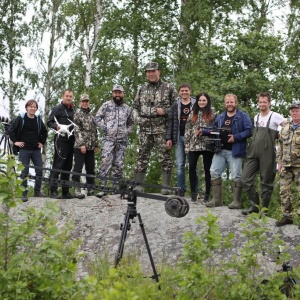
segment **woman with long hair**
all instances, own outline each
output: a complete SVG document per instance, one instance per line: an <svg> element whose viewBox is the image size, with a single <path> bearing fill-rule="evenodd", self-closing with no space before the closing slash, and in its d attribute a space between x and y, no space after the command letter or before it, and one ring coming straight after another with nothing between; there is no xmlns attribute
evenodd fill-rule
<svg viewBox="0 0 300 300"><path fill-rule="evenodd" d="M196 101L190 114L186 124L185 137L185 150L189 158L189 176L191 192L191 198L192 202L196 202L198 193L197 188L197 164L199 156L202 155L205 175L205 191L204 202L208 202L210 193L211 185L210 167L214 153L208 138L210 137L202 135L203 129L211 126L215 118L215 114L212 109L210 96L206 92L201 92L196 97Z"/></svg>

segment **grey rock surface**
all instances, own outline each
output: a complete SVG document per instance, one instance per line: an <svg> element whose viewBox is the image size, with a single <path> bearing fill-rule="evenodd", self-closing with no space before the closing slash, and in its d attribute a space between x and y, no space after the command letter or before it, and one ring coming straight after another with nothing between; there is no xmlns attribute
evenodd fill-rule
<svg viewBox="0 0 300 300"><path fill-rule="evenodd" d="M124 215L127 210L127 200L121 199L119 195L110 195L99 199L95 197L87 197L83 199L62 200L34 198L30 198L28 202L21 204L25 208L29 206L40 208L44 206L47 201L55 202L61 209L62 213L59 219L60 227L71 221L75 223L74 236L82 238L82 244L80 250L86 254L79 265L79 276L87 275L87 266L89 262L107 253L113 262L119 246L121 234L120 225L124 220ZM146 198L137 198L137 212L140 213L153 257L156 266L166 263L173 264L177 262L182 250L182 236L187 231L200 232L204 225L195 223L197 217L206 215L208 210L200 201L193 203L187 198L191 208L184 218L173 218L166 213L164 206L164 201L155 200ZM226 206L209 209L217 217L222 235L226 236L231 232L235 233L234 248L218 254L220 260L228 259L234 254L238 254L246 239L242 232L243 228L240 224L245 223L246 217L242 215L240 210L231 210ZM269 218L267 226L271 230L265 235L271 246L276 234L279 234L286 244L286 249L292 256L291 263L295 266L299 264L300 254L294 249L300 242L300 231L296 225L290 225L279 228L275 226L275 220ZM138 218L134 218L134 222L127 234L124 250L124 255L132 252L138 254L145 269L151 271L151 267L140 226ZM274 263L274 258L267 254L261 257L262 272L271 273L281 268Z"/></svg>

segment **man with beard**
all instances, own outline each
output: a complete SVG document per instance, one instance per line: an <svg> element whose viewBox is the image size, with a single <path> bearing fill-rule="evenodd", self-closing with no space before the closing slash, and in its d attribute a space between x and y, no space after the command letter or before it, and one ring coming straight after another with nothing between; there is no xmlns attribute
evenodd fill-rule
<svg viewBox="0 0 300 300"><path fill-rule="evenodd" d="M213 127L220 128L220 135L222 146L222 150L214 155L210 170L211 176L211 182L213 194L213 199L209 202L204 204L208 207L222 206L223 203L222 198L222 174L228 164L230 171L230 175L234 182L233 197L233 202L228 206L232 209L236 202L240 202L242 191L242 183L241 179L242 175L242 168L243 158L246 154L247 138L251 136L252 124L249 115L237 109L238 100L236 95L232 94L227 94L224 99L226 111L219 115L217 117L213 124Z"/></svg>
<svg viewBox="0 0 300 300"><path fill-rule="evenodd" d="M107 177L111 170L111 177L115 179L112 183L116 183L117 179L122 178L125 152L127 145L128 134L132 132L133 121L130 107L124 103L124 90L122 86L117 84L113 86L112 93L113 99L104 103L99 109L96 115L95 120L96 124L99 126L103 136L102 142L101 157L100 171L99 173L100 177ZM101 198L105 192L101 192L96 195ZM106 180L102 180L102 185L106 186Z"/></svg>
<svg viewBox="0 0 300 300"><path fill-rule="evenodd" d="M177 93L171 83L163 82L160 78L160 69L157 62L149 62L145 68L146 78L149 81L140 87L134 99L133 110L135 120L139 127L139 141L140 143L136 169L135 170L135 181L140 183L144 182L149 161L152 150L155 147L157 151L157 156L162 169L162 186L170 187L173 163L170 152L170 148L166 147L165 136L169 111L171 106L177 97ZM171 192L167 189L162 189L161 194L166 195ZM143 191L143 187L139 185L134 188L138 191Z"/></svg>

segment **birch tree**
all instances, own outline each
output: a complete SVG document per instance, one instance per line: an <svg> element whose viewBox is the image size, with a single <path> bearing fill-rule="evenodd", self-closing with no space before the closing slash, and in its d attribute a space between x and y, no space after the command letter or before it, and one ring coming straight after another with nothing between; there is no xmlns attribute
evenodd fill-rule
<svg viewBox="0 0 300 300"><path fill-rule="evenodd" d="M83 53L85 59L84 64L85 62L84 90L86 92L88 91L91 84L91 80L93 69L93 63L94 55L98 45L102 19L103 20L104 0L95 0L83 1L77 0L75 1L70 1L66 6L65 11L70 20L71 28L72 35L70 36L71 40L79 50L79 53Z"/></svg>

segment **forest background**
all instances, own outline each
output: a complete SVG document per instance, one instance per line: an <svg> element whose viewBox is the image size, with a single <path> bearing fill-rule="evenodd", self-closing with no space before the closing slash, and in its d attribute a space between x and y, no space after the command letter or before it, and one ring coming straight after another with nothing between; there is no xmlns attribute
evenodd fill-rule
<svg viewBox="0 0 300 300"><path fill-rule="evenodd" d="M144 66L146 62L151 60L159 62L163 80L173 82L177 88L183 81L191 84L194 96L201 91L209 92L213 100L213 104L217 111L223 111L223 98L226 93L233 93L238 96L240 108L249 113L252 119L256 112L256 95L262 91L268 91L273 96L272 109L288 117L288 103L300 98L300 20L299 16L300 0L151 0L147 1L137 0L114 1L110 0L1 0L0 45L0 101L7 103L5 114L12 118L19 113L19 103L23 101L29 91L41 105L40 113L46 121L52 107L57 104L64 88L73 88L75 95L75 105L83 92L89 93L95 113L105 101L111 98L111 90L114 83L124 85L126 102L131 106L138 87L145 82ZM133 178L133 168L135 164L138 144L138 136L136 132L130 136L126 158L124 178ZM147 182L159 183L160 167L152 158L147 175ZM51 134L44 148L44 157L47 165L51 164L53 146Z"/></svg>

